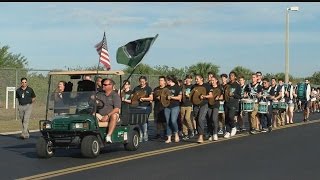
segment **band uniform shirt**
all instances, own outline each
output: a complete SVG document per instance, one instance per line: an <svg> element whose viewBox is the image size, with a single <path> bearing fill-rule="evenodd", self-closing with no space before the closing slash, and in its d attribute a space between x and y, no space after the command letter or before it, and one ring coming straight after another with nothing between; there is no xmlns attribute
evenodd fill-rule
<svg viewBox="0 0 320 180"><path fill-rule="evenodd" d="M174 86L167 86L167 87L170 91L171 92L171 96L177 96L182 93L181 88L179 85L175 84ZM168 108L172 108L175 107L180 106L180 102L179 100L171 99L170 98L170 103L168 107Z"/></svg>
<svg viewBox="0 0 320 180"><path fill-rule="evenodd" d="M193 85L191 84L189 85L183 85L183 86L182 90L184 91L182 95L183 97L182 96L181 106L183 107L187 107L192 106L192 101L191 103L190 97L186 97L186 95L190 95L191 89Z"/></svg>
<svg viewBox="0 0 320 180"><path fill-rule="evenodd" d="M150 86L148 85L146 85L143 89L140 85L138 86L137 86L134 88L132 93L134 94L135 92L140 91L145 91L146 95L144 98L145 98L149 97L152 93L152 90ZM139 106L145 106L143 107L150 106L151 106L151 105L150 101L142 101L144 102L139 101Z"/></svg>
<svg viewBox="0 0 320 180"><path fill-rule="evenodd" d="M19 102L19 106L20 105L32 104L32 98L35 98L36 96L32 88L30 87L28 85L24 91L21 87L16 90L16 98L17 98Z"/></svg>
<svg viewBox="0 0 320 180"><path fill-rule="evenodd" d="M234 83L229 82L228 85L229 83L230 92L234 93L232 94L234 95L230 96L229 101L225 100L225 104L229 105L230 108L230 105L236 106L238 109L238 105L240 98L241 100L241 86L236 82L232 82Z"/></svg>
<svg viewBox="0 0 320 180"><path fill-rule="evenodd" d="M262 93L262 87L261 85L257 83L253 85L254 84L250 83L245 87L245 92L247 92L250 99L255 99L255 103L259 102L258 101L256 97L258 93L259 94L261 91Z"/></svg>
<svg viewBox="0 0 320 180"><path fill-rule="evenodd" d="M271 89L272 89L270 85L269 87L265 88L266 87L262 87L262 94L265 98L266 96L266 100L269 106L271 103L270 102L272 101L270 97L271 93L270 95L271 91ZM260 103L262 100L262 103L264 99L262 98L260 98Z"/></svg>
<svg viewBox="0 0 320 180"><path fill-rule="evenodd" d="M104 105L101 109L98 109L98 113L104 116L110 113L113 109L117 108L121 109L121 99L118 93L114 91L110 91L112 92L107 96L104 92L98 92L97 95L97 99L99 99L103 101Z"/></svg>

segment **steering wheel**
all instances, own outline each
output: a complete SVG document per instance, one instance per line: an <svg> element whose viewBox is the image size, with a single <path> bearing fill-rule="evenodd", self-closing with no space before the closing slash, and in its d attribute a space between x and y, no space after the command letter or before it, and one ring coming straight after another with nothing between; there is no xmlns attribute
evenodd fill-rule
<svg viewBox="0 0 320 180"><path fill-rule="evenodd" d="M98 109L102 109L104 107L105 103L100 99L96 98L95 101L96 101L96 105Z"/></svg>

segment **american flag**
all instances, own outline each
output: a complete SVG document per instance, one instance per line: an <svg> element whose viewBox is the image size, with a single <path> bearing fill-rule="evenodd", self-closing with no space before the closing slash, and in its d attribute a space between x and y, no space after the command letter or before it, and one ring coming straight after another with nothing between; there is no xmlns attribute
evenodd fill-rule
<svg viewBox="0 0 320 180"><path fill-rule="evenodd" d="M100 57L99 58L99 62L101 62L105 66L107 70L110 70L111 69L110 58L107 46L106 36L105 35L105 31L104 34L102 41L95 45L95 47Z"/></svg>

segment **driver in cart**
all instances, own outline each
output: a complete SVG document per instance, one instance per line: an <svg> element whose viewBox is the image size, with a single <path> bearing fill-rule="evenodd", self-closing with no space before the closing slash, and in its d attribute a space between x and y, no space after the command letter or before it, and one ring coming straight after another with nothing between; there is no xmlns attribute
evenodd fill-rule
<svg viewBox="0 0 320 180"><path fill-rule="evenodd" d="M119 116L121 107L121 99L118 93L113 90L115 83L112 79L108 78L106 78L102 80L102 91L97 93L96 98L96 102L98 107L101 107L96 110L96 117L99 121L100 122L107 122L108 124L108 128L107 132L106 141L108 143L112 143L112 141L111 136L116 126L117 122L121 121L120 120Z"/></svg>

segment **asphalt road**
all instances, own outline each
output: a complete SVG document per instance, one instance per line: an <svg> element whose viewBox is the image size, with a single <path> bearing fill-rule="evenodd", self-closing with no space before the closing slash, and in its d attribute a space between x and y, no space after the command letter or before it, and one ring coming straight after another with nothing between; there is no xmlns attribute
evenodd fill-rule
<svg viewBox="0 0 320 180"><path fill-rule="evenodd" d="M239 134L229 139L220 138L217 142L206 141L202 144L196 144L196 138L183 142L166 144L161 140L155 139L142 143L140 148L133 152L125 151L122 144L113 144L103 149L99 157L92 159L83 158L79 149L58 149L54 157L47 159L38 159L35 150L35 143L39 136L39 132L32 133L30 139L24 140L19 139L19 134L0 136L0 149L1 159L0 163L1 179L96 179L175 179L266 179L293 180L320 179L320 144L318 139L320 135L320 113L310 114L310 121L306 123L301 122L302 118L302 113L295 113L295 124L285 126L270 133L261 133L253 136L246 133Z"/></svg>

